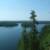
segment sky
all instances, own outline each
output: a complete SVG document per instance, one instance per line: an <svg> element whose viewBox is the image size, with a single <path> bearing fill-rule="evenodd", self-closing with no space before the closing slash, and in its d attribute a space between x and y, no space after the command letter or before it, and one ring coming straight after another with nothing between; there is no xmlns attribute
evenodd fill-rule
<svg viewBox="0 0 50 50"><path fill-rule="evenodd" d="M30 14L33 9L35 11L37 16L36 19L37 20L44 21L42 20L47 21L45 20L49 21L50 19L50 0L0 0L0 21L9 21L12 20L17 21L21 20L19 21L24 20L32 20L30 18L31 14Z"/></svg>

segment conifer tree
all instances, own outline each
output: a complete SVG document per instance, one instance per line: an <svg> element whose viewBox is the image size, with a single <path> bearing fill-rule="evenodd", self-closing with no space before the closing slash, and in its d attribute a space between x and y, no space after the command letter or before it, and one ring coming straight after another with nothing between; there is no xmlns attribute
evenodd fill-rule
<svg viewBox="0 0 50 50"><path fill-rule="evenodd" d="M37 32L36 26L37 22L35 18L36 18L35 11L32 11L31 13L32 25L32 31L31 42L30 41L31 45L30 48L31 46L31 50L38 50L38 44L39 46L38 42L39 44L37 36L38 30Z"/></svg>

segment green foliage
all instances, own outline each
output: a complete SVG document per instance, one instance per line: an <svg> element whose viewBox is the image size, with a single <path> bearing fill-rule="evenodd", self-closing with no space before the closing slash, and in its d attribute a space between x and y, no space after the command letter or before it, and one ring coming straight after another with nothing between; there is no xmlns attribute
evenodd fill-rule
<svg viewBox="0 0 50 50"><path fill-rule="evenodd" d="M18 46L17 50L24 50L25 49L24 47L24 43L23 39L24 41L23 37L19 40L18 45Z"/></svg>
<svg viewBox="0 0 50 50"><path fill-rule="evenodd" d="M31 15L31 19L34 19L36 17L35 13L36 12L32 10Z"/></svg>
<svg viewBox="0 0 50 50"><path fill-rule="evenodd" d="M32 43L31 46L31 50L38 50L38 44L39 46L38 41L38 40L37 36L38 32L36 29L36 25L34 24L37 24L36 19L35 11L32 11L31 13L32 25L32 31L31 42Z"/></svg>
<svg viewBox="0 0 50 50"><path fill-rule="evenodd" d="M42 33L40 42L40 46L41 50L43 46L43 50L48 50L50 47L50 25L46 25L42 30Z"/></svg>

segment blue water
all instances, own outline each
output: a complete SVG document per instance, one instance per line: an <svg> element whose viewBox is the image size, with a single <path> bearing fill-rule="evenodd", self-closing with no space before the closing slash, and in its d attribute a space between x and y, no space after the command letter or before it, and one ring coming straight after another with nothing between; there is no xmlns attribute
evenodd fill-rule
<svg viewBox="0 0 50 50"><path fill-rule="evenodd" d="M11 27L0 27L0 50L16 50L17 45L18 41L19 40L21 35L22 29L21 25L19 23L19 26ZM39 25L37 28L38 31L42 31L41 30L40 28L44 25Z"/></svg>
<svg viewBox="0 0 50 50"><path fill-rule="evenodd" d="M20 35L21 31L21 27L20 26L16 27L18 26L14 27L0 27L0 50L16 50L17 43L19 39L21 34Z"/></svg>

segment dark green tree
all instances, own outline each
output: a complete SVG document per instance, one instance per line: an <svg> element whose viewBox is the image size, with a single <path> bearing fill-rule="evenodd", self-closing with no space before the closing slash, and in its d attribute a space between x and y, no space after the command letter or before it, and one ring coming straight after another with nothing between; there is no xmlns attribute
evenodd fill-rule
<svg viewBox="0 0 50 50"><path fill-rule="evenodd" d="M38 24L38 21L37 23L36 18L35 11L32 11L31 13L32 25L32 31L31 42L30 42L31 44L30 48L31 46L31 50L38 50L39 42L37 36L38 32L36 28L36 24Z"/></svg>

